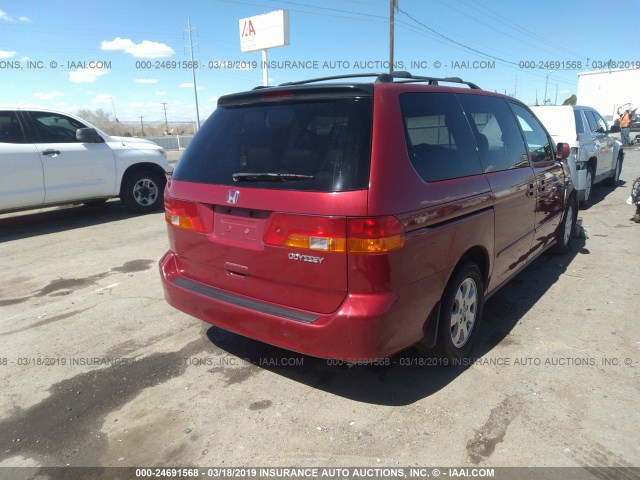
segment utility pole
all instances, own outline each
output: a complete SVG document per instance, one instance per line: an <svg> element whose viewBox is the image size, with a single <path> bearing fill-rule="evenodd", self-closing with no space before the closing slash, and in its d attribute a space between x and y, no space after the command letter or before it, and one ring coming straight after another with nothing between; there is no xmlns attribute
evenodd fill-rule
<svg viewBox="0 0 640 480"><path fill-rule="evenodd" d="M143 121L143 116L138 117L140 118L141 128L141 135L144 136L145 136Z"/></svg>
<svg viewBox="0 0 640 480"><path fill-rule="evenodd" d="M556 88L555 99L554 105L557 105L558 95L558 84L556 84Z"/></svg>
<svg viewBox="0 0 640 480"><path fill-rule="evenodd" d="M169 132L167 117L167 113L166 108L167 102L161 102L162 106L163 105L165 120L165 132L168 136Z"/></svg>
<svg viewBox="0 0 640 480"><path fill-rule="evenodd" d="M199 130L201 125L199 114L199 110L198 101L196 80L195 69L195 64L194 60L193 51L194 46L192 40L192 31L196 29L191 29L190 17L188 17L188 27L187 31L189 35L189 43L188 47L190 51L190 55L192 74L194 91L196 111L197 124Z"/></svg>
<svg viewBox="0 0 640 480"><path fill-rule="evenodd" d="M389 73L393 75L394 65L394 19L395 11L398 7L398 0L390 0L390 23L389 58Z"/></svg>
<svg viewBox="0 0 640 480"><path fill-rule="evenodd" d="M546 76L545 85L545 90L543 102L543 105L547 105L547 92L548 82L549 76L555 71L551 70Z"/></svg>

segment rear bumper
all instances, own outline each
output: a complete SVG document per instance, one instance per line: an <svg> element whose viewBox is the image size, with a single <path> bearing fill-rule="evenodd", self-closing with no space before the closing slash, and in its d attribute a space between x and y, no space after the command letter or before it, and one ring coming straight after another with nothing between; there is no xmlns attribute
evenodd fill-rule
<svg viewBox="0 0 640 480"><path fill-rule="evenodd" d="M165 297L169 304L188 314L232 332L286 349L322 358L340 359L354 362L372 360L387 357L409 346L397 338L398 323L393 314L398 303L396 295L390 292L370 294L349 294L335 313L322 314L294 309L234 294L199 283L182 276L176 266L174 254L168 251L159 263Z"/></svg>
<svg viewBox="0 0 640 480"><path fill-rule="evenodd" d="M576 170L575 176L573 173L572 178L577 194L577 200L581 201L585 199L586 179L586 169Z"/></svg>

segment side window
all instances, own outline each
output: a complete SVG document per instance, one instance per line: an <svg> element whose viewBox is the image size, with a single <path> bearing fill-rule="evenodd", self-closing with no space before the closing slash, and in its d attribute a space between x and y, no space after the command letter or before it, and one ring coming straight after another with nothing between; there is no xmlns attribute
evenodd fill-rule
<svg viewBox="0 0 640 480"><path fill-rule="evenodd" d="M407 93L400 96L400 101L408 153L413 166L424 181L431 182L480 174L482 170L473 140L472 133L454 94L438 93Z"/></svg>
<svg viewBox="0 0 640 480"><path fill-rule="evenodd" d="M585 129L582 114L580 110L574 109L573 109L576 128L576 133L585 133Z"/></svg>
<svg viewBox="0 0 640 480"><path fill-rule="evenodd" d="M585 110L584 113L588 123L590 132L596 132L598 128L598 124L596 119L592 112L588 110Z"/></svg>
<svg viewBox="0 0 640 480"><path fill-rule="evenodd" d="M538 163L554 161L553 149L553 145L551 141L543 127L531 113L528 109L520 105L510 102L512 108L519 123L527 144L531 158L534 163Z"/></svg>
<svg viewBox="0 0 640 480"><path fill-rule="evenodd" d="M590 111L590 112L593 116L597 126L596 127L596 131L601 133L605 133L607 131L608 127L606 121L602 118L598 112L594 111Z"/></svg>
<svg viewBox="0 0 640 480"><path fill-rule="evenodd" d="M464 109L476 139L477 147L485 173L523 167L529 165L524 142L521 133L505 100L501 98L483 95L474 95L466 94L457 96Z"/></svg>
<svg viewBox="0 0 640 480"><path fill-rule="evenodd" d="M76 130L80 128L86 128L86 126L72 118L59 114L47 112L31 112L30 116L38 134L40 143L72 143L76 142Z"/></svg>
<svg viewBox="0 0 640 480"><path fill-rule="evenodd" d="M24 136L19 122L15 113L16 112L0 112L0 143L24 143Z"/></svg>

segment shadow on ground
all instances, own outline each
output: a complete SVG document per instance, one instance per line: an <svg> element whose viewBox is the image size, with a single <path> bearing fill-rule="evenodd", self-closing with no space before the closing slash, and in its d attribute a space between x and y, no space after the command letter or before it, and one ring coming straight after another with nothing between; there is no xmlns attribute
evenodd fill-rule
<svg viewBox="0 0 640 480"><path fill-rule="evenodd" d="M73 205L42 210L0 215L0 242L23 239L41 235L55 233L127 219L139 215L130 212L123 207L119 200L113 200L98 206Z"/></svg>
<svg viewBox="0 0 640 480"><path fill-rule="evenodd" d="M416 349L409 349L389 359L388 365L360 365L348 366L335 361L320 359L299 354L243 337L216 327L210 327L206 334L212 343L227 352L250 362L258 368L263 368L287 378L324 391L360 402L394 406L411 404L433 394L453 382L468 368L468 364L450 367L441 366L438 359L421 357ZM584 239L574 238L570 252L560 256L544 254L485 303L482 327L477 338L472 358L479 362L501 345L506 345L512 341L508 335L521 319L549 289L567 269L574 257L579 254L588 254Z"/></svg>

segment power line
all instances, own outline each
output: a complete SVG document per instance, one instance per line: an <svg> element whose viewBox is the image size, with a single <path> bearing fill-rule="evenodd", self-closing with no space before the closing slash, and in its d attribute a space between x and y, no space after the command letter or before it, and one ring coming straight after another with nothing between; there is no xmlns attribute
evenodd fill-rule
<svg viewBox="0 0 640 480"><path fill-rule="evenodd" d="M414 17L402 9L398 8L398 11L403 14L416 23L439 37L440 37L471 52L508 64L516 66L519 64L481 51L457 41L437 31Z"/></svg>

